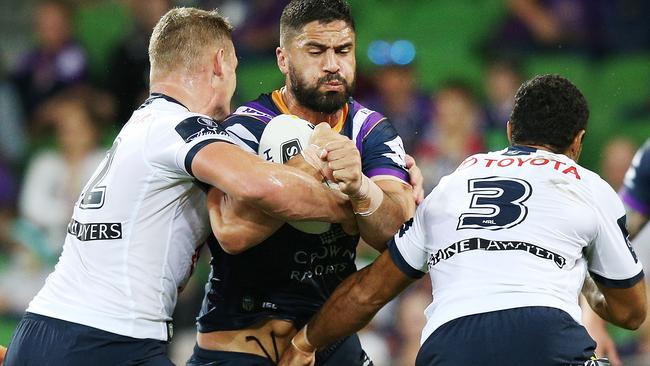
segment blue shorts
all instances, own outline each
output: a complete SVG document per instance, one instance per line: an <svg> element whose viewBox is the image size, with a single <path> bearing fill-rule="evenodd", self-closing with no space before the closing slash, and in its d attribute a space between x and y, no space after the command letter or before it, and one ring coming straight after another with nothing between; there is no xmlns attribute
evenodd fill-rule
<svg viewBox="0 0 650 366"><path fill-rule="evenodd" d="M174 366L166 354L167 342L150 339L138 339L119 335L83 325L31 313L26 313L18 325L12 339L3 366L40 366L47 365L88 366L140 365L145 366Z"/></svg>
<svg viewBox="0 0 650 366"><path fill-rule="evenodd" d="M373 364L361 346L358 336L354 335L344 339L317 353L315 366L372 366ZM196 345L193 354L185 366L275 366L277 360L252 354L236 352L216 351L205 350Z"/></svg>
<svg viewBox="0 0 650 366"><path fill-rule="evenodd" d="M564 366L583 365L594 353L596 344L590 337L583 326L579 324L567 313L558 309L546 307L522 307L467 316L452 320L434 331L421 347L416 360L416 366L498 366L515 365L538 366Z"/></svg>

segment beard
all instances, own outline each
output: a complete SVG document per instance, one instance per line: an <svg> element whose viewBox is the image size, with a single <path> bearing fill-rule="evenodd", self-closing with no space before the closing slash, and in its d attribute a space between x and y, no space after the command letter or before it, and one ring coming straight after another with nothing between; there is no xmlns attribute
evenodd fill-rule
<svg viewBox="0 0 650 366"><path fill-rule="evenodd" d="M331 114L339 110L345 105L351 97L352 91L354 87L354 82L351 86L340 74L330 74L317 80L315 86L310 86L302 79L298 75L294 68L289 67L289 75L292 86L291 91L300 104L314 111L327 114ZM329 91L323 92L319 90L319 86L332 81L337 81L343 84L343 92L333 91Z"/></svg>

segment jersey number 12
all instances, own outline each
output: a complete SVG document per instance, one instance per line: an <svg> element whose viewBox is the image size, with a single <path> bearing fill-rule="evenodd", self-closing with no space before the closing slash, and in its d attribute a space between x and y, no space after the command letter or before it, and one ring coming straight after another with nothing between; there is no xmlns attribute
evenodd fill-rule
<svg viewBox="0 0 650 366"><path fill-rule="evenodd" d="M105 200L106 190L106 186L101 184L108 173L113 162L116 150L121 140L120 138L117 138L107 153L99 168L89 182L79 198L79 207L82 209L98 209L102 207Z"/></svg>

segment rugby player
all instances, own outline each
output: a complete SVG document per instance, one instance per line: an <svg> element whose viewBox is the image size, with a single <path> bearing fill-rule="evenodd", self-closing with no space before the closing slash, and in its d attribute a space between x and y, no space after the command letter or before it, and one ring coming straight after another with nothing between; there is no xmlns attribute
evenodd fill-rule
<svg viewBox="0 0 650 366"><path fill-rule="evenodd" d="M313 365L316 351L326 348L330 343L363 327L382 306L416 279L429 272L433 289L433 301L426 311L427 318L416 363L420 366L526 365L537 366L595 365L595 344L581 324L578 298L581 288L590 306L601 317L622 327L635 329L645 320L647 306L642 266L629 242L623 204L610 186L596 174L577 164L589 116L587 103L580 91L569 80L557 75L543 75L526 82L518 90L507 130L510 147L505 150L469 156L455 172L444 178L418 208L414 218L407 221L389 244L389 248L374 263L346 279L316 315L294 338L280 365Z"/></svg>
<svg viewBox="0 0 650 366"><path fill-rule="evenodd" d="M267 162L239 148L213 118L224 119L230 112L230 100L235 89L237 60L231 37L231 26L217 13L188 8L177 8L168 12L154 28L149 47L151 70L150 98L135 112L114 141L113 145L76 202L59 262L41 290L31 302L12 339L5 361L5 365L172 365L165 353L172 332L171 318L178 294L190 275L199 246L207 239L209 228L206 195L198 182L213 186L251 206L285 219L308 218L338 222L353 220L348 203L301 170ZM321 129L313 134L315 139L337 134Z"/></svg>
<svg viewBox="0 0 650 366"><path fill-rule="evenodd" d="M212 270L198 322L197 344L188 365L274 365L290 343L291 338L320 307L339 283L356 270L354 260L359 237L378 250L382 250L404 220L412 216L415 205L409 180L402 141L389 121L379 113L366 108L351 98L355 77L355 27L348 4L342 0L294 0L284 8L280 23L280 45L276 51L278 65L285 78L286 85L240 107L222 124L232 137L252 153L259 154L259 142L268 122L279 114L291 114L316 124L323 121L341 136L321 140L327 151L327 165L343 193L350 197L360 236L337 224L321 234L305 233L278 219L239 207L218 191L212 189L209 200L211 221L219 243L211 242ZM371 365L356 336L350 336L321 351L317 356L319 365ZM288 162L305 167L305 159L298 155Z"/></svg>

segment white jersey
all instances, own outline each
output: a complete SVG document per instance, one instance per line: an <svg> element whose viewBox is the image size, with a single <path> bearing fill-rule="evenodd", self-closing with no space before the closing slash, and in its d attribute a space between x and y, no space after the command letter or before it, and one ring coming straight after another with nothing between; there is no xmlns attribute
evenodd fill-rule
<svg viewBox="0 0 650 366"><path fill-rule="evenodd" d="M580 323L581 314L578 299L587 269L596 281L607 287L629 288L643 277L642 267L627 238L624 208L616 193L596 174L580 166L566 156L525 147L512 147L505 150L472 156L465 160L455 172L445 177L418 208L414 219L407 221L388 247L393 260L404 273L412 277L422 276L428 271L432 280L433 300L426 310L427 322L422 335L422 343L442 324L462 316L527 306L545 306L564 310Z"/></svg>
<svg viewBox="0 0 650 366"><path fill-rule="evenodd" d="M75 206L59 262L43 287L30 304L27 311L93 327L117 334L137 338L168 339L168 326L176 301L178 289L186 283L193 267L196 251L207 237L210 228L206 205L206 196L192 175L191 160L203 146L216 141L232 142L228 135L209 117L193 113L172 98L159 94L153 94L135 113L119 134L105 158L85 187Z"/></svg>

